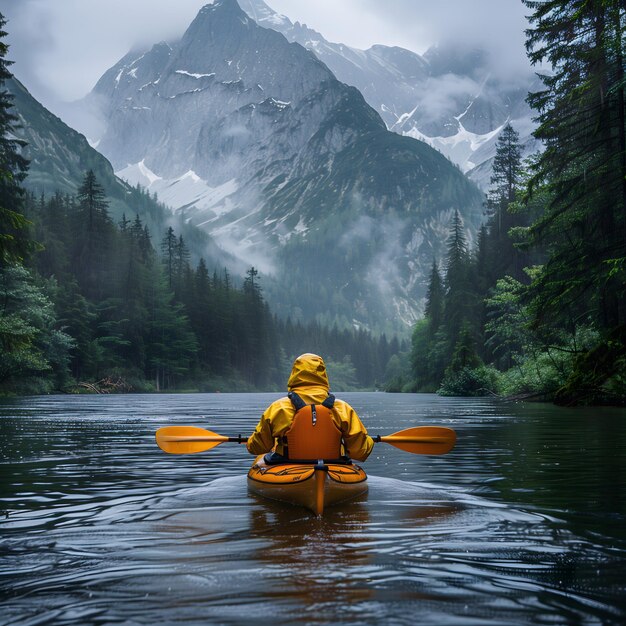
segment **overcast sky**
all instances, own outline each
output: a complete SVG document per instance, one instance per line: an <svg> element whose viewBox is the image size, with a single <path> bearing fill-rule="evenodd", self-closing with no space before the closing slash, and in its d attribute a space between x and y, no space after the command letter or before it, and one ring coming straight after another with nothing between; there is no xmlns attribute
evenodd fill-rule
<svg viewBox="0 0 626 626"><path fill-rule="evenodd" d="M102 74L133 47L179 38L206 0L0 0L0 11L8 20L9 58L15 62L11 70L39 100L54 111L58 102L75 100L85 95ZM445 39L459 39L485 46L499 63L501 70L515 72L526 64L524 49L525 8L519 0L267 0L267 4L293 21L299 21L321 32L326 39L364 49L376 43L401 46L422 54L432 44Z"/></svg>

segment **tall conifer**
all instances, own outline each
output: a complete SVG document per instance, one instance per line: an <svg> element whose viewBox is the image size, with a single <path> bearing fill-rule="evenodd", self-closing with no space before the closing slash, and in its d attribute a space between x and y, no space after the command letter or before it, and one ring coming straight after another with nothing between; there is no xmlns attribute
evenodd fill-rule
<svg viewBox="0 0 626 626"><path fill-rule="evenodd" d="M544 89L529 96L529 102L538 112L538 127L534 135L546 145L535 166L530 193L542 185L548 185L550 200L543 217L531 225L531 242L544 245L549 249L550 259L535 283L537 324L560 322L564 310L577 319L594 319L601 329L607 330L626 323L626 147L624 121L624 59L626 8L622 0L522 0L533 12L530 18L532 28L527 31L527 47L532 63L550 63L552 71L542 76Z"/></svg>
<svg viewBox="0 0 626 626"><path fill-rule="evenodd" d="M21 185L27 173L28 162L21 153L25 143L15 138L12 131L19 120L12 110L13 96L5 89L5 81L12 77L8 68L13 63L5 58L9 48L4 39L8 34L4 31L6 19L0 13L0 268L12 263L22 261L32 246L27 229L29 223L23 213L25 193Z"/></svg>
<svg viewBox="0 0 626 626"><path fill-rule="evenodd" d="M439 328L443 320L444 310L444 295L445 297L443 282L436 262L433 258L433 262L430 275L425 308L425 315L428 320L428 328L431 339Z"/></svg>

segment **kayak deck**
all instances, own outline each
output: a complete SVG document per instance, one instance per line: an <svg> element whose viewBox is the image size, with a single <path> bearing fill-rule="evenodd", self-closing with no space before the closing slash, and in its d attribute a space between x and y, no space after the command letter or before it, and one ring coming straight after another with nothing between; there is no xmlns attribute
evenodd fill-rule
<svg viewBox="0 0 626 626"><path fill-rule="evenodd" d="M325 507L351 499L367 491L367 475L360 466L353 464L328 463L316 464L300 464L294 463L271 465L265 463L263 455L259 455L248 473L248 486L251 491L264 497L305 507L317 515L322 515Z"/></svg>

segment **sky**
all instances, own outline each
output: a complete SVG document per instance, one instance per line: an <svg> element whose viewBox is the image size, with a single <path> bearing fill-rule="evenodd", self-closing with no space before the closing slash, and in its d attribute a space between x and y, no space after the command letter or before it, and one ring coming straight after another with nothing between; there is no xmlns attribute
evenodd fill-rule
<svg viewBox="0 0 626 626"><path fill-rule="evenodd" d="M207 0L0 0L0 11L7 19L9 57L13 62L12 71L41 102L54 112L64 103L81 98L89 92L103 73L131 49L165 40L175 40L180 36ZM527 66L524 48L525 15L528 11L519 0L267 0L267 4L276 11L319 31L326 39L364 49L374 44L397 45L422 54L432 44L450 39L479 44L487 49L501 70L514 72Z"/></svg>

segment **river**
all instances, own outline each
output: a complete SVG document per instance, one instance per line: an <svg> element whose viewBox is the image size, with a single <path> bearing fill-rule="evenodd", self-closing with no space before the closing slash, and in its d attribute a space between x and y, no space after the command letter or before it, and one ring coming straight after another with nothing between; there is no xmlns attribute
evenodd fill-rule
<svg viewBox="0 0 626 626"><path fill-rule="evenodd" d="M626 411L609 409L564 409L542 404L510 404L488 399L456 399L414 394L348 393L339 395L355 407L372 433L388 434L410 426L431 424L453 427L459 436L455 450L439 457L411 455L381 442L364 465L370 475L368 496L326 511L318 520L304 510L259 499L247 492L245 474L252 460L242 445L226 444L200 455L166 455L155 446L154 431L163 425L194 424L228 435L249 434L265 406L281 394L226 394L27 397L0 400L0 624L6 626L120 624L387 624L626 624Z"/></svg>

